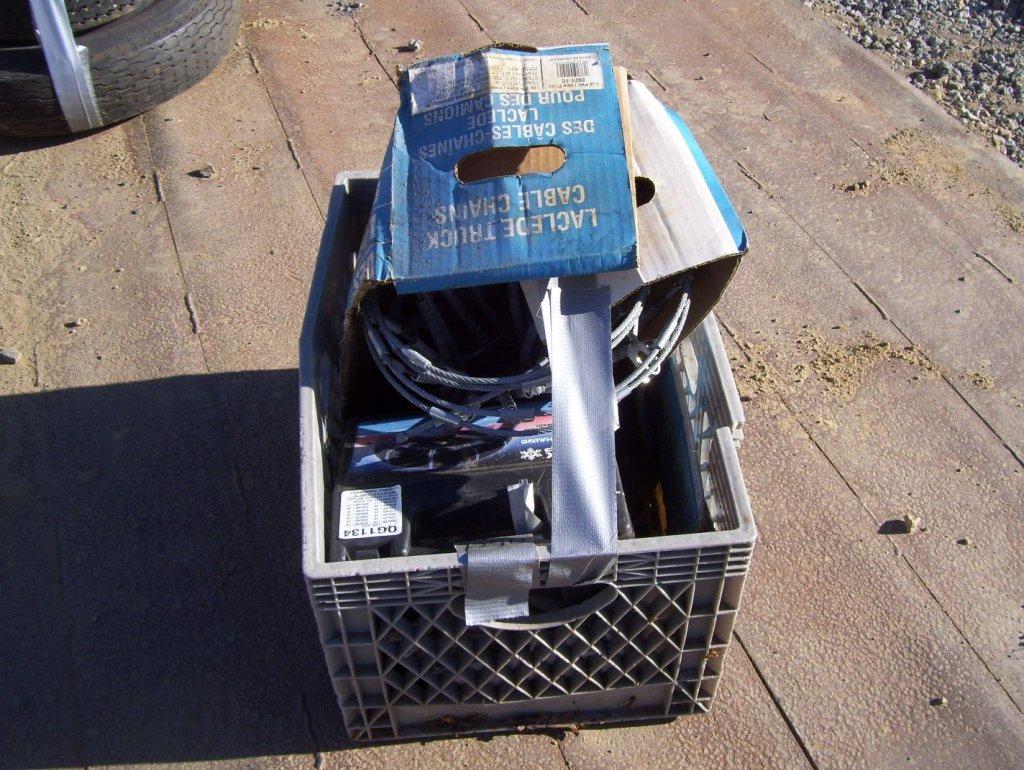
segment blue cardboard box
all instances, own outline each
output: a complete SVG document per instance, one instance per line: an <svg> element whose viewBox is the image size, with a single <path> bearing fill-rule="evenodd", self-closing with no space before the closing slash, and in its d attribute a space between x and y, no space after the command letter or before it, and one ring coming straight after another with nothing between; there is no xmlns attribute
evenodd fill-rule
<svg viewBox="0 0 1024 770"><path fill-rule="evenodd" d="M401 103L382 171L370 223L357 262L356 283L393 283L400 294L548 277L587 274L636 268L637 242L632 179L619 92L608 45L598 44L524 50L489 48L462 55L447 56L416 64L401 75Z"/></svg>

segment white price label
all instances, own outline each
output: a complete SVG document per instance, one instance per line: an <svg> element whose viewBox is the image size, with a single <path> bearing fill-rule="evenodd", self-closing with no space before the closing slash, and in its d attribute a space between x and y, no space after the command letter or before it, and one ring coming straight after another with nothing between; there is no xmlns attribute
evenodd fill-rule
<svg viewBox="0 0 1024 770"><path fill-rule="evenodd" d="M489 93L531 93L557 91L600 89L604 87L603 73L599 54L595 52L544 56L518 56L487 52L480 55L409 69L412 114L448 106Z"/></svg>
<svg viewBox="0 0 1024 770"><path fill-rule="evenodd" d="M394 536L402 533L402 506L400 486L382 488L346 490L342 492L340 504L339 538L345 540Z"/></svg>
<svg viewBox="0 0 1024 770"><path fill-rule="evenodd" d="M603 87L603 74L599 54L593 53L583 55L577 54L539 57L542 71L543 90L552 91L584 89L598 89Z"/></svg>

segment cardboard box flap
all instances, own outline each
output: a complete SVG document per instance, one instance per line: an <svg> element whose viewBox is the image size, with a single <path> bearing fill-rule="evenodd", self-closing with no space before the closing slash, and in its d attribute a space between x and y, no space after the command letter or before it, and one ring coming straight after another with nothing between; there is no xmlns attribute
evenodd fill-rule
<svg viewBox="0 0 1024 770"><path fill-rule="evenodd" d="M654 97L644 84L631 78L627 85L633 167L636 176L638 248L637 268L603 273L599 280L610 286L613 305L619 303L646 285L652 298L669 289L684 272L691 276L691 306L684 329L684 335L695 329L717 303L747 250L747 236L733 207L690 130L680 116ZM542 338L544 333L538 311L544 290L543 282L525 281L520 283ZM640 332L649 339L656 335L668 314L654 319Z"/></svg>
<svg viewBox="0 0 1024 770"><path fill-rule="evenodd" d="M639 80L629 79L628 84L634 165L638 189L642 194L637 203L638 261L636 269L607 273L601 278L612 287L613 302L617 302L642 286L650 286L687 271L692 274L691 307L686 326L687 333L698 325L720 298L747 248L747 236L731 203L692 134L680 116L661 102Z"/></svg>
<svg viewBox="0 0 1024 770"><path fill-rule="evenodd" d="M368 273L376 281L393 281L400 294L558 275L588 274L636 266L636 233L631 180L610 53L606 45L580 45L530 51L490 49L431 60L411 67L401 82L402 99L361 259L373 261Z"/></svg>
<svg viewBox="0 0 1024 770"><path fill-rule="evenodd" d="M692 134L680 116L661 102L638 80L630 80L628 84L630 98L636 174L653 182L653 195L648 203L638 208L637 218L644 254L640 268L648 281L679 270L698 266L714 259L745 252L747 248L745 232L731 203Z"/></svg>

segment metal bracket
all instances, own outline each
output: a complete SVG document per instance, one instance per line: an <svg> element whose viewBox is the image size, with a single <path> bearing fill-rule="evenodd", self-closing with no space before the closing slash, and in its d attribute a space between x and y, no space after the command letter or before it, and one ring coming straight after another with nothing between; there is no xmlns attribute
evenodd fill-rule
<svg viewBox="0 0 1024 770"><path fill-rule="evenodd" d="M75 132L101 127L102 123L93 87L87 47L76 44L66 8L62 0L29 0L34 21L35 33L43 52L58 101L70 129Z"/></svg>

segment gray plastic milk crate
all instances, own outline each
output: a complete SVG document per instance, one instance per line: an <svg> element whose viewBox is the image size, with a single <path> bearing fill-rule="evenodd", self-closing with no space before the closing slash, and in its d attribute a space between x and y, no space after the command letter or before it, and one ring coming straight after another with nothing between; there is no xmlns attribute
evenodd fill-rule
<svg viewBox="0 0 1024 770"><path fill-rule="evenodd" d="M350 739L372 741L508 731L528 727L662 720L709 709L718 685L736 618L756 532L736 452L744 417L716 320L710 315L683 344L659 378L672 393L688 456L679 465L700 481L708 532L620 541L613 600L588 614L567 622L527 630L465 625L462 613L462 572L455 553L336 562L326 560L325 504L333 484L328 431L335 419L327 415L344 293L376 189L376 175L343 173L336 178L302 334L300 360L301 499L304 573L329 673ZM546 569L547 550L542 548L542 574Z"/></svg>

